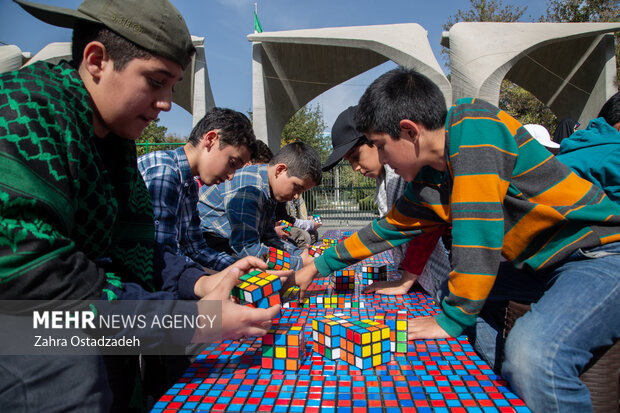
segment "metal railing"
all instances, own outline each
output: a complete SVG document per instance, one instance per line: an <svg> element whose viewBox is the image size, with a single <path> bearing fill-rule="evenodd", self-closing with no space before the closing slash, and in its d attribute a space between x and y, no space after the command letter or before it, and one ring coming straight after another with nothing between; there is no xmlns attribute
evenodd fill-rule
<svg viewBox="0 0 620 413"><path fill-rule="evenodd" d="M323 173L322 184L302 194L309 213L321 215L325 219L340 225L349 225L362 224L378 217L378 212L374 202L374 198L376 190L376 181L353 171L347 161L342 161L330 171Z"/></svg>

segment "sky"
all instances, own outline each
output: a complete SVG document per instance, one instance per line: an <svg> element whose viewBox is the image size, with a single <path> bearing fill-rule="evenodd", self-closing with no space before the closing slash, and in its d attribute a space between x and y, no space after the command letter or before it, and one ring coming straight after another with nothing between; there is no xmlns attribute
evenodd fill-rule
<svg viewBox="0 0 620 413"><path fill-rule="evenodd" d="M192 35L204 37L207 68L216 106L231 108L246 114L252 110L252 67L251 44L246 37L254 31L254 4L257 3L259 19L264 32L331 27L408 23L418 23L427 30L430 44L442 67L447 72L439 43L444 25L450 16L460 9L466 11L470 6L470 0L254 0L171 0L185 18ZM71 30L52 26L37 20L12 1L0 0L0 44L16 44L22 51L34 54L50 42L71 41ZM339 113L350 105L355 105L367 86L378 76L394 67L394 63L388 62L331 89L313 100L310 104L321 106L328 132ZM160 125L168 127L168 133L188 137L192 127L192 116L183 109L175 105L169 113L160 113ZM546 12L546 0L504 0L503 5L528 6L521 21L535 21ZM74 9L80 4L81 0L31 0L36 2Z"/></svg>

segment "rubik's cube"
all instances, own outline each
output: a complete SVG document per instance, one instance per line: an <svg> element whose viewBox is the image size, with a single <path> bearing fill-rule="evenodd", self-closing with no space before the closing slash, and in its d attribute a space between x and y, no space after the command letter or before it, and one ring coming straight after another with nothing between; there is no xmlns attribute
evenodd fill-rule
<svg viewBox="0 0 620 413"><path fill-rule="evenodd" d="M342 236L342 238L347 238L351 236L353 232L351 231L343 231Z"/></svg>
<svg viewBox="0 0 620 413"><path fill-rule="evenodd" d="M231 294L236 297L248 303L258 303L259 300L270 296L279 291L282 285L280 279L277 275L270 274L257 270L255 270L240 277L240 283L233 287Z"/></svg>
<svg viewBox="0 0 620 413"><path fill-rule="evenodd" d="M341 346L341 359L361 369L367 369L390 361L391 357L390 328L383 324L369 319L362 320L349 320L341 325L340 348Z"/></svg>
<svg viewBox="0 0 620 413"><path fill-rule="evenodd" d="M336 314L328 315L322 318L315 318L312 322L313 351L328 359L333 360L340 359L341 352L340 345L341 327L344 323L349 321L350 317L340 313Z"/></svg>
<svg viewBox="0 0 620 413"><path fill-rule="evenodd" d="M274 247L270 247L269 253L266 259L268 268L276 270L286 270L290 269L291 265L290 255L288 252L278 249Z"/></svg>
<svg viewBox="0 0 620 413"><path fill-rule="evenodd" d="M362 283L365 285L369 285L374 283L374 282L387 280L387 265L366 265L361 267L362 279Z"/></svg>
<svg viewBox="0 0 620 413"><path fill-rule="evenodd" d="M289 222L285 220L281 220L281 225L282 225L285 227L281 229L288 234L290 234L290 230L292 226L293 225Z"/></svg>
<svg viewBox="0 0 620 413"><path fill-rule="evenodd" d="M271 307L275 305L281 304L281 299L279 293L275 293L260 299L255 302L251 303L248 303L247 305L254 308L267 308Z"/></svg>
<svg viewBox="0 0 620 413"><path fill-rule="evenodd" d="M312 217L312 218L315 222L320 224L322 223L322 219L320 215L313 214Z"/></svg>
<svg viewBox="0 0 620 413"><path fill-rule="evenodd" d="M306 342L305 341L303 325L297 324L275 324L262 339L262 367L279 370L291 370L295 371L299 369L304 359Z"/></svg>
<svg viewBox="0 0 620 413"><path fill-rule="evenodd" d="M309 251L309 255L313 257L315 257L320 256L323 252L324 250L322 246L316 245L314 245L310 247Z"/></svg>
<svg viewBox="0 0 620 413"><path fill-rule="evenodd" d="M332 273L330 281L330 285L334 291L339 291L345 290L347 291L351 291L355 289L355 271L352 269L345 269L343 270L339 270Z"/></svg>
<svg viewBox="0 0 620 413"><path fill-rule="evenodd" d="M323 244L323 248L326 249L331 247L337 244L338 241L335 239L331 239L325 238L322 240Z"/></svg>
<svg viewBox="0 0 620 413"><path fill-rule="evenodd" d="M374 320L387 325L390 329L391 351L397 353L407 353L408 339L408 317L406 311L399 311L395 312L379 312L375 315Z"/></svg>

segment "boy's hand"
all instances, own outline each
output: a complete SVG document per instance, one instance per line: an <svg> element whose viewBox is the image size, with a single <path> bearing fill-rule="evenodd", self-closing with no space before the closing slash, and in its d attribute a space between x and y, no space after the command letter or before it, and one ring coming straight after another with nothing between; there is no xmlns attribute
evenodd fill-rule
<svg viewBox="0 0 620 413"><path fill-rule="evenodd" d="M310 256L309 251L310 246L307 245L306 247L300 255L302 262L303 267L305 267L309 265L314 262L314 257Z"/></svg>
<svg viewBox="0 0 620 413"><path fill-rule="evenodd" d="M287 226L282 225L278 225L274 227L274 229L277 235L282 239L287 239L288 237L288 235L285 231L284 233L284 228Z"/></svg>
<svg viewBox="0 0 620 413"><path fill-rule="evenodd" d="M408 321L408 340L423 339L450 338L451 336L444 330L438 324L435 317L431 316L424 317L420 317L410 318Z"/></svg>
<svg viewBox="0 0 620 413"><path fill-rule="evenodd" d="M238 268L241 272L241 274L246 274L254 269L265 270L267 266L266 262L256 257L247 256L237 261L222 271L214 273L212 275L200 277L194 285L194 292L197 297L202 298L213 289L216 288L228 271L233 268Z"/></svg>
<svg viewBox="0 0 620 413"><path fill-rule="evenodd" d="M407 271L403 271L402 275L400 280L375 282L362 290L363 293L374 293L382 295L400 295L407 294L410 288L411 288L418 276Z"/></svg>
<svg viewBox="0 0 620 413"><path fill-rule="evenodd" d="M272 319L276 317L280 311L281 305L277 305L267 309L253 308L236 304L231 299L230 293L233 287L239 282L239 277L244 273L238 268L233 265L221 272L223 274L218 285L205 295L204 300L220 300L222 303L222 340L235 339L250 336L264 336L272 325ZM209 341L208 332L204 332L197 328L192 342L202 342Z"/></svg>
<svg viewBox="0 0 620 413"><path fill-rule="evenodd" d="M303 298L304 300L306 290L308 289L318 271L313 261L306 266L296 272L294 277L294 281L297 286L299 286L299 303L303 303Z"/></svg>

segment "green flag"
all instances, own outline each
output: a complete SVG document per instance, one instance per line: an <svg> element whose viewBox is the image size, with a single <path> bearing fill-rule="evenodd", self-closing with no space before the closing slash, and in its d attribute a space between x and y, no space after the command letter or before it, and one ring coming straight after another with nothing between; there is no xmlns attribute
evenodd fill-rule
<svg viewBox="0 0 620 413"><path fill-rule="evenodd" d="M254 13L254 31L257 33L262 33L262 28L257 15L256 10Z"/></svg>

